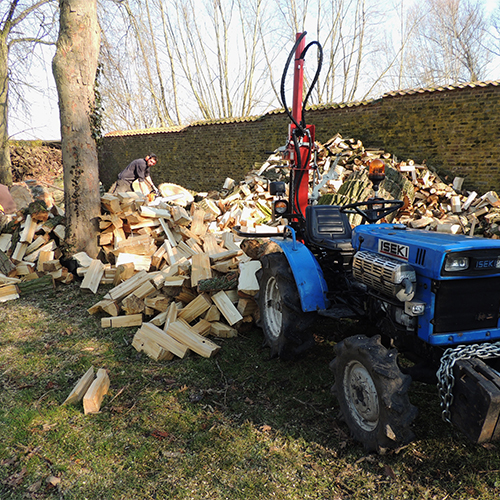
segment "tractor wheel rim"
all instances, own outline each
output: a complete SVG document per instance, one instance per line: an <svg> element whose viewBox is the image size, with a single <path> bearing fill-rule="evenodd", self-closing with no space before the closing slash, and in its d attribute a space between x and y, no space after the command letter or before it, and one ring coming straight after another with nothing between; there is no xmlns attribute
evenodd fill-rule
<svg viewBox="0 0 500 500"><path fill-rule="evenodd" d="M357 361L351 361L346 367L344 382L344 388L345 398L349 407L349 412L359 426L365 431L371 432L377 427L379 420L379 399L374 380L364 365Z"/></svg>
<svg viewBox="0 0 500 500"><path fill-rule="evenodd" d="M281 333L282 325L282 314L281 297L279 291L277 282L275 278L271 277L266 283L265 292L265 299L266 309L264 313L267 318L268 333L274 340L278 339Z"/></svg>

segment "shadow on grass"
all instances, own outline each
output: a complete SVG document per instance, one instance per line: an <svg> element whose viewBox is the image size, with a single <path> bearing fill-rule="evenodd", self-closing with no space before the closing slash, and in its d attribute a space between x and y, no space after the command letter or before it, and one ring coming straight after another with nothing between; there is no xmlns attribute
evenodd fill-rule
<svg viewBox="0 0 500 500"><path fill-rule="evenodd" d="M0 452L0 498L6 498L111 498L354 498L499 498L500 464L497 446L474 446L441 419L436 387L414 384L409 396L420 412L415 423L416 441L400 452L383 456L366 455L361 445L353 441L338 414L338 406L330 390L334 378L327 367L333 356L333 345L340 335L359 333L355 324L319 321L313 326L318 344L295 363L271 359L258 328L232 339L214 339L222 348L212 360L192 354L183 360L154 362L130 346L136 329L101 329L99 317L90 316L87 311L107 290L103 289L98 296L83 294L75 284L48 293L9 303L0 312L0 435L5 447ZM98 415L84 415L82 405L60 406L76 383L90 366L108 369L112 386ZM62 479L61 485L49 486L47 480L51 475Z"/></svg>

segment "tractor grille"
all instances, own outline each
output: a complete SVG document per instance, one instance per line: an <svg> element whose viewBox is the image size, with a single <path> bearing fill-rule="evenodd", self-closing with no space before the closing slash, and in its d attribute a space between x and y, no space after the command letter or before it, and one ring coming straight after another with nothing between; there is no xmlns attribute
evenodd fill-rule
<svg viewBox="0 0 500 500"><path fill-rule="evenodd" d="M500 311L500 277L489 278L462 280L455 280L434 282L433 290L436 295L435 312L433 323L435 334L497 328Z"/></svg>

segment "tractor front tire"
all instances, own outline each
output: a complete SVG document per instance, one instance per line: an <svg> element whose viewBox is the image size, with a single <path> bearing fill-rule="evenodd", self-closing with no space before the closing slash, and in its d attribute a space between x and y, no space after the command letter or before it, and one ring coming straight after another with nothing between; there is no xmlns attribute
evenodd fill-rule
<svg viewBox="0 0 500 500"><path fill-rule="evenodd" d="M291 269L284 253L272 253L261 257L262 267L257 274L260 287L257 299L259 306L260 316L259 325L263 331L266 343L271 348L271 357L278 357L289 360L295 358L314 344L314 339L312 334L308 329L315 319L314 313L304 313L301 307L299 295Z"/></svg>
<svg viewBox="0 0 500 500"><path fill-rule="evenodd" d="M416 408L410 403L407 392L411 382L411 377L402 373L397 363L397 353L395 349L388 350L381 343L379 335L371 338L362 335L347 338L335 346L336 356L330 365L335 377L333 391L337 398L342 413L354 439L362 443L367 451L382 453L389 449L399 448L414 440L414 435L410 427L417 413Z"/></svg>

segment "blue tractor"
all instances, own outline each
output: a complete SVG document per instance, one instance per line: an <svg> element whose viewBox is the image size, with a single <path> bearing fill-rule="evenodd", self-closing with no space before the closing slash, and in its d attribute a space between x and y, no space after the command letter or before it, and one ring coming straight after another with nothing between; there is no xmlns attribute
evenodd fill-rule
<svg viewBox="0 0 500 500"><path fill-rule="evenodd" d="M295 357L315 343L309 328L318 315L340 319L367 319L377 332L350 336L337 343L330 367L334 373L333 391L352 436L372 452L401 447L413 439L412 423L417 412L407 396L411 380L437 381L441 397L443 418L455 424L473 441L478 443L500 439L500 351L500 241L462 235L452 235L409 228L401 224L384 222L404 204L400 201L381 199L377 190L384 177L384 162L379 159L371 160L368 178L373 182L374 194L370 199L341 206L311 204L308 198L311 159L314 148L314 126L306 125L303 117L305 103L299 108L304 55L312 44L305 47L303 33L298 35L284 73L295 53L294 109L290 113L286 104L282 82L282 100L292 122L284 155L290 166L288 190L284 182L270 183L270 193L275 195L274 214L288 220L287 230L273 239L279 250L261 257L262 267L258 274L260 289L258 296L261 328L272 355L284 358ZM362 223L352 229L349 214L361 215ZM411 362L403 369L397 357L400 353Z"/></svg>

